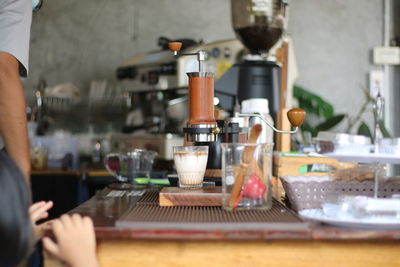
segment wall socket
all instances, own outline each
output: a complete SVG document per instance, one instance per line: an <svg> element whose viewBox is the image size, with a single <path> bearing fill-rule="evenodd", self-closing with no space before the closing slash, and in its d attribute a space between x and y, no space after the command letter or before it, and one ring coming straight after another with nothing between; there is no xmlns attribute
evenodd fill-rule
<svg viewBox="0 0 400 267"><path fill-rule="evenodd" d="M389 47L374 47L373 52L373 63L377 65L399 65L400 63L400 47L391 47L387 46Z"/></svg>
<svg viewBox="0 0 400 267"><path fill-rule="evenodd" d="M372 97L376 97L379 91L380 92L382 93L384 88L384 72L381 70L371 70L369 74L369 90Z"/></svg>

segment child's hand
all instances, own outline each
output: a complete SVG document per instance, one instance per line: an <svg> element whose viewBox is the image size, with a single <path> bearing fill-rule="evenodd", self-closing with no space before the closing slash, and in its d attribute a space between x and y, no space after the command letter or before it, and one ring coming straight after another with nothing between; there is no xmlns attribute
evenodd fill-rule
<svg viewBox="0 0 400 267"><path fill-rule="evenodd" d="M52 226L57 242L55 242L48 237L43 237L43 244L46 250L57 257L64 261L71 266L75 267L86 266L90 267L93 266L99 266L96 257L96 243L92 219L88 217L82 217L78 214L68 215L67 214L60 217L59 219L52 221Z"/></svg>
<svg viewBox="0 0 400 267"><path fill-rule="evenodd" d="M43 235L45 226L47 224L43 224L37 225L37 222L42 219L44 219L48 217L48 213L47 211L52 208L53 204L52 200L47 202L45 201L41 201L33 204L29 207L29 212L33 230L35 240L39 240Z"/></svg>

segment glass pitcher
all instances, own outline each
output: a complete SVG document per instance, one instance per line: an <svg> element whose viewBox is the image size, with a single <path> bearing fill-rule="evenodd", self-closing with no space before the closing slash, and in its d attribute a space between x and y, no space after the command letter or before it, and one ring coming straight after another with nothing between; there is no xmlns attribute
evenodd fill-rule
<svg viewBox="0 0 400 267"><path fill-rule="evenodd" d="M142 180L150 178L150 173L152 169L155 157L159 154L156 152L143 149L134 149L136 150L124 153L111 153L106 155L104 162L105 167L109 173L116 177L119 181L134 184L140 184Z"/></svg>

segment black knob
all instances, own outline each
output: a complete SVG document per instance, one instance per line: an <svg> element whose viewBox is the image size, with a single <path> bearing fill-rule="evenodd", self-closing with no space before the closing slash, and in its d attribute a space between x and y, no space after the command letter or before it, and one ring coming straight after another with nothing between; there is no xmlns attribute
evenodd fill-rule
<svg viewBox="0 0 400 267"><path fill-rule="evenodd" d="M116 70L116 75L118 79L133 79L137 77L138 72L136 68L137 67L131 66L127 66L129 67L121 67Z"/></svg>

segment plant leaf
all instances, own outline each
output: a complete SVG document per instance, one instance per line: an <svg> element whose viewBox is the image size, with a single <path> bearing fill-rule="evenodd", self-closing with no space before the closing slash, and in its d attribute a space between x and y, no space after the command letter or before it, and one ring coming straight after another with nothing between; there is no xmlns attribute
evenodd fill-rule
<svg viewBox="0 0 400 267"><path fill-rule="evenodd" d="M316 136L314 135L315 131L315 127L312 127L311 124L306 121L302 124L304 125L301 125L301 130L304 132L310 132L312 136Z"/></svg>
<svg viewBox="0 0 400 267"><path fill-rule="evenodd" d="M300 98L298 99L299 105L299 107L303 109L309 114L315 114L315 111L312 105L313 104L308 101L304 99Z"/></svg>
<svg viewBox="0 0 400 267"><path fill-rule="evenodd" d="M295 85L293 88L293 96L297 99L298 99L300 107L310 114L314 114L321 117L321 116L327 119L332 117L334 113L334 110L333 105L323 99L319 96L299 86Z"/></svg>
<svg viewBox="0 0 400 267"><path fill-rule="evenodd" d="M372 97L369 91L370 90L368 90L364 88L364 89L361 90L364 92L365 98L367 101L367 102L372 103L375 101L374 97Z"/></svg>
<svg viewBox="0 0 400 267"><path fill-rule="evenodd" d="M372 134L367 124L363 121L360 125L358 129L358 132L356 132L360 135L363 135L371 138L372 140Z"/></svg>
<svg viewBox="0 0 400 267"><path fill-rule="evenodd" d="M385 120L380 120L378 121L379 127L380 129L383 136L383 137L387 138L391 137L390 133L388 131L385 126L384 121Z"/></svg>
<svg viewBox="0 0 400 267"><path fill-rule="evenodd" d="M324 131L328 130L332 128L341 122L346 116L345 114L338 114L340 115L336 115L330 118L324 122L320 124L315 127L318 133L320 131Z"/></svg>

